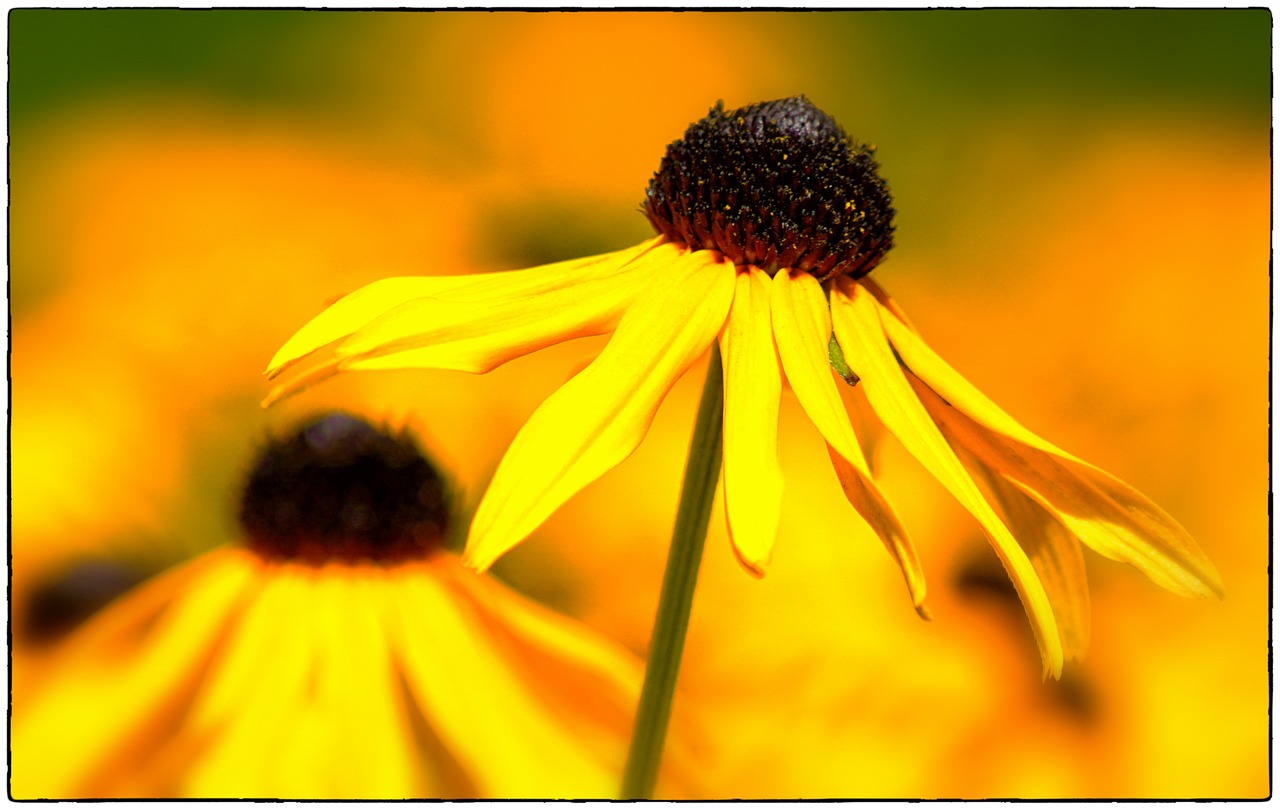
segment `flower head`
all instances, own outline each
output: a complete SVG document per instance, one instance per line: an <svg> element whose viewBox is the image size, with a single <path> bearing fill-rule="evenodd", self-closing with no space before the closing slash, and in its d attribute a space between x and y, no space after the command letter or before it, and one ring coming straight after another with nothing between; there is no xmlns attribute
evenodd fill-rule
<svg viewBox="0 0 1280 810"><path fill-rule="evenodd" d="M280 349L267 370L274 377L331 342L334 355L272 390L270 401L344 370L427 367L483 373L515 357L571 338L613 332L597 359L544 402L515 437L474 516L464 560L480 571L531 533L567 499L628 456L639 445L668 389L717 341L724 360L723 482L726 517L735 554L748 570L760 576L769 562L779 520L782 486L777 457L777 423L784 378L826 442L833 467L847 498L901 566L915 608L926 616L924 573L902 523L873 479L832 371L862 387L875 415L980 523L1005 566L1031 619L1047 673L1060 674L1063 659L1081 654L1087 633L1087 591L1079 542L1112 559L1132 563L1163 587L1188 595L1220 593L1218 573L1188 534L1165 512L1125 484L1035 436L990 402L932 351L895 302L868 275L892 246L893 203L869 148L854 145L831 118L802 96L726 111L719 105L669 147L645 199L644 211L661 235L627 250L510 273L469 277L389 278L356 291L317 316Z"/></svg>
<svg viewBox="0 0 1280 810"><path fill-rule="evenodd" d="M341 414L322 417L264 449L249 478L241 509L245 546L216 549L158 577L111 605L67 639L41 680L13 701L12 794L22 798L188 797L399 798L430 796L534 798L613 795L621 768L640 679L640 664L627 651L463 568L442 547L449 512L441 478L410 440Z"/></svg>
<svg viewBox="0 0 1280 810"><path fill-rule="evenodd" d="M805 270L822 279L845 274L858 277L869 273L892 245L893 202L869 147L853 144L837 123L802 96L755 105L726 113L721 102L669 147L649 187L643 210L656 230L668 238L693 248L718 251L737 265Z"/></svg>

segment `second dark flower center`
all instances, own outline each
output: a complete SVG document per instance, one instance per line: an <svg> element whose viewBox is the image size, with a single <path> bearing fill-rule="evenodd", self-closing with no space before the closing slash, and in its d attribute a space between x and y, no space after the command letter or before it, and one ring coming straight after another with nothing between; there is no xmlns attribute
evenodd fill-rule
<svg viewBox="0 0 1280 810"><path fill-rule="evenodd" d="M445 483L408 434L379 429L356 417L337 412L314 420L264 447L248 479L241 502L240 519L250 547L265 557L321 564L333 560L355 562L363 559L384 562L424 556L441 547L450 515Z"/></svg>
<svg viewBox="0 0 1280 810"><path fill-rule="evenodd" d="M879 175L872 148L852 142L832 119L802 96L725 111L722 102L687 129L683 138L671 144L649 186L642 210L659 232L694 249L715 249L737 264L802 269L823 280L839 275L862 276L870 272L893 245L893 208L888 186Z"/></svg>

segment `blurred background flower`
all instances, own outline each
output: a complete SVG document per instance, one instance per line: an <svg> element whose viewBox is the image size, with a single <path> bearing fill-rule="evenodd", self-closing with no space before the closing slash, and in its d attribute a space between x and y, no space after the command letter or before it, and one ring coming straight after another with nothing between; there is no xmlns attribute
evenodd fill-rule
<svg viewBox="0 0 1280 810"><path fill-rule="evenodd" d="M38 670L41 631L54 636L116 589L234 536L234 490L259 436L297 413L333 406L411 424L472 505L519 423L602 345L593 339L542 352L486 375L378 372L333 381L263 414L261 368L284 339L332 299L377 277L517 268L632 245L650 232L637 206L665 145L722 97L729 107L803 92L876 152L899 208L896 249L875 275L952 365L1032 430L1136 486L1187 526L1224 575L1223 602L1181 601L1120 566L1089 564L1094 626L1089 654L1058 683L1041 683L1033 640L1012 591L974 523L891 438L878 447L878 471L924 558L934 622L918 621L881 546L840 503L820 439L787 394L779 430L786 494L780 542L769 576L757 582L738 570L717 512L695 604L676 718L710 728L700 752L706 797L1000 796L1255 797L1269 795L1267 467L1270 155L1270 14L1265 10L1014 10L820 13L376 13L23 9L10 14L12 554L15 691ZM568 504L494 570L529 595L588 621L639 652L647 641L700 381L698 368L672 392L638 453Z"/></svg>
<svg viewBox="0 0 1280 810"><path fill-rule="evenodd" d="M242 542L204 553L129 592L69 636L37 685L18 691L12 715L12 795L22 799L186 798L397 799L416 797L612 797L628 746L633 707L639 696L643 663L618 645L488 579L473 576L443 547L454 522L446 475L423 456L412 435L338 412L315 416L265 444L245 481L238 511Z"/></svg>

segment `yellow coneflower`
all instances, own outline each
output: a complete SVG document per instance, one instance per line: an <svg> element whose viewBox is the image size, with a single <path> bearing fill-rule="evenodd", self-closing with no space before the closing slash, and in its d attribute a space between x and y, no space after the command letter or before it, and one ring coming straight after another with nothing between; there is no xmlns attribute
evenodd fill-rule
<svg viewBox="0 0 1280 810"><path fill-rule="evenodd" d="M924 575L903 526L873 480L832 373L863 387L874 414L981 523L1016 587L1034 628L1047 673L1060 674L1064 659L1082 651L1087 591L1078 540L1110 558L1134 564L1158 584L1183 595L1220 594L1219 575L1189 535L1167 514L1126 484L1038 438L1000 410L933 352L894 301L868 276L893 245L893 202L869 147L853 143L836 123L802 96L726 111L720 104L668 148L642 207L660 235L625 251L482 277L387 278L352 293L312 320L282 347L268 366L271 377L335 340L334 355L272 391L269 401L346 370L420 367L486 372L517 356L572 338L614 332L596 360L542 403L515 437L475 515L463 560L480 571L531 533L567 499L628 456L641 441L668 389L716 342L724 359L723 475L726 518L734 551L747 569L760 575L768 563L778 524L782 485L777 460L777 420L784 377L824 439L844 493L901 565L914 605L924 615Z"/></svg>
<svg viewBox="0 0 1280 810"><path fill-rule="evenodd" d="M13 699L11 791L18 798L200 797L207 798L609 797L615 794L641 675L639 662L628 651L464 568L441 547L448 514L443 481L407 436L378 431L354 417L336 413L313 421L264 450L246 486L240 515L247 543L213 550L142 586L99 614L68 639L40 682Z"/></svg>

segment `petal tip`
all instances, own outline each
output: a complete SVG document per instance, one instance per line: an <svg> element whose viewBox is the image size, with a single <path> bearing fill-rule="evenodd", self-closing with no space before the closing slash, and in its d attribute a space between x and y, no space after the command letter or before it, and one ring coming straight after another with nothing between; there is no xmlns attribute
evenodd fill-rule
<svg viewBox="0 0 1280 810"><path fill-rule="evenodd" d="M1042 678L1042 682L1046 682L1051 678L1056 681L1060 680L1062 676L1064 664L1064 658L1059 650L1054 655L1042 657L1043 663Z"/></svg>
<svg viewBox="0 0 1280 810"><path fill-rule="evenodd" d="M769 562L768 558L757 560L753 560L744 555L737 545L731 542L731 547L737 560L743 569L755 579L763 579L766 567ZM730 535L732 539L732 531Z"/></svg>
<svg viewBox="0 0 1280 810"><path fill-rule="evenodd" d="M259 403L261 409L266 410L270 408L274 405L299 393L303 390L301 387L292 386L288 384L281 384L273 387Z"/></svg>
<svg viewBox="0 0 1280 810"><path fill-rule="evenodd" d="M461 555L461 562L463 566L478 575L486 573L493 563L493 560L478 559L475 554L468 550Z"/></svg>
<svg viewBox="0 0 1280 810"><path fill-rule="evenodd" d="M278 402L302 392L325 380L335 376L347 368L350 364L345 358L326 362L301 373L289 381L277 385L271 389L261 403L261 407L265 409Z"/></svg>
<svg viewBox="0 0 1280 810"><path fill-rule="evenodd" d="M1204 586L1205 592L1201 594L1202 599L1212 597L1221 600L1225 599L1225 585L1220 573L1214 565L1206 559L1205 568L1198 577L1198 581Z"/></svg>
<svg viewBox="0 0 1280 810"><path fill-rule="evenodd" d="M766 572L764 568L760 566L754 565L742 560L740 560L742 566L745 571L755 579L760 580L764 578Z"/></svg>

